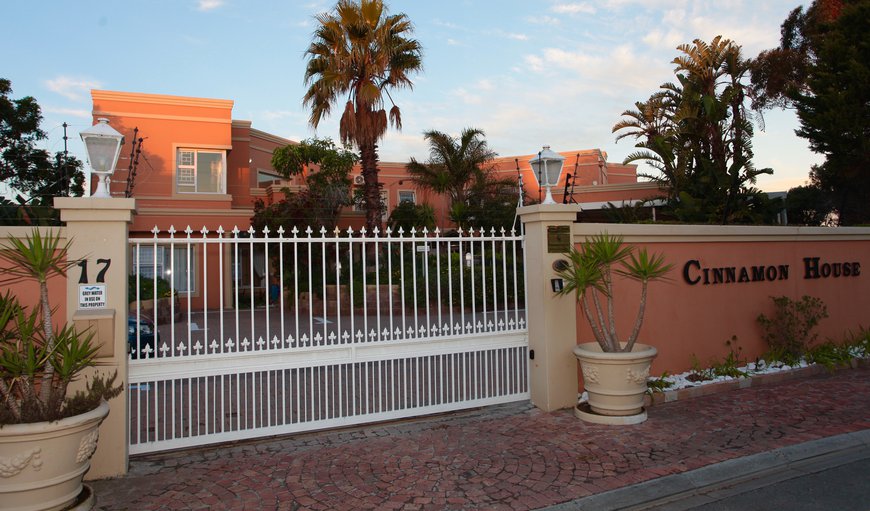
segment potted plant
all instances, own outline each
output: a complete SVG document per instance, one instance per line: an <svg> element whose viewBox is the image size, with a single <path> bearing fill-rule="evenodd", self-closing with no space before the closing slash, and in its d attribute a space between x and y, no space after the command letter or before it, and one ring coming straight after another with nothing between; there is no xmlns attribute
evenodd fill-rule
<svg viewBox="0 0 870 511"><path fill-rule="evenodd" d="M66 259L69 243L62 245L58 234L43 235L36 229L23 240L12 238L0 247L1 274L6 282L31 279L39 283L39 305L30 310L8 291L0 297L0 510L46 510L63 509L75 501L82 492L82 479L90 464L90 459L96 447L99 425L109 411L107 401L121 392L121 387L114 385L115 375L109 378L95 377L84 392L67 395L67 387L86 368L96 365L97 348L91 344L92 334L78 332L72 327L54 328L46 281L54 275L65 275L67 269L76 263Z"/></svg>
<svg viewBox="0 0 870 511"><path fill-rule="evenodd" d="M673 266L665 263L663 256L649 253L645 250L624 245L622 237L603 233L587 238L578 250L572 247L568 254L569 264L558 272L564 283L561 294L574 293L597 341L580 344L573 350L581 365L589 407L593 413L605 416L636 416L636 422L644 421L643 402L650 365L657 352L653 346L637 343L647 303L647 289L649 281L664 278ZM614 276L637 281L641 284L639 306L631 333L625 338L619 335L614 310L617 298L614 294ZM587 416L577 413L583 419Z"/></svg>

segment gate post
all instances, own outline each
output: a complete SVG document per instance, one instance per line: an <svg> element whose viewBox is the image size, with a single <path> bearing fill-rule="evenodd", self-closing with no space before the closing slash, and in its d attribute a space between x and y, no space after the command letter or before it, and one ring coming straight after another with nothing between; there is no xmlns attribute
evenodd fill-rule
<svg viewBox="0 0 870 511"><path fill-rule="evenodd" d="M576 406L578 397L578 372L573 350L577 343L577 306L574 297L560 297L553 291L551 279L556 278L556 271L553 267L554 262L565 258L563 254L573 242L572 227L579 209L577 205L552 204L522 207L517 210L525 226L525 267L527 312L530 358L529 365L531 403L547 412Z"/></svg>
<svg viewBox="0 0 870 511"><path fill-rule="evenodd" d="M105 478L126 474L128 466L128 433L129 423L127 405L127 316L128 310L127 293L129 260L128 229L135 207L135 200L128 198L59 198L54 199L54 206L60 210L61 218L66 224L67 239L71 241L67 259L84 262L69 269L67 277L67 322L74 324L79 331L89 327L94 334L93 344L100 346L97 356L98 366L86 372L85 376L89 378L95 373L108 375L117 370L117 382L125 385L125 391L110 401L110 412L100 427L98 446L85 479ZM85 381L80 380L71 385L71 391L84 387ZM86 296L83 292L86 286L90 288Z"/></svg>

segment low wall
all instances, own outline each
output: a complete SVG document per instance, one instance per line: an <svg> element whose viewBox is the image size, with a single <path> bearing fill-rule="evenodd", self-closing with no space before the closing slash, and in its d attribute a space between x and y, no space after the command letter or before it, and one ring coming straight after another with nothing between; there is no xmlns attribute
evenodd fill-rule
<svg viewBox="0 0 870 511"><path fill-rule="evenodd" d="M771 297L783 295L795 300L808 295L822 299L827 306L829 316L816 329L820 340L842 340L845 334L870 325L870 228L834 228L594 224L572 225L573 242L580 243L588 236L603 232L623 236L626 242L662 254L674 266L667 281L650 283L645 319L639 341L657 346L659 353L650 374L677 373L690 369L694 356L704 367L712 359L721 360L729 351L726 341L735 336L743 358L752 360L768 350L756 319L761 312L770 317L774 311ZM630 332L638 305L640 284L620 281L614 294L620 298L616 308L618 324L623 336ZM578 342L588 342L594 339L582 311L577 309Z"/></svg>

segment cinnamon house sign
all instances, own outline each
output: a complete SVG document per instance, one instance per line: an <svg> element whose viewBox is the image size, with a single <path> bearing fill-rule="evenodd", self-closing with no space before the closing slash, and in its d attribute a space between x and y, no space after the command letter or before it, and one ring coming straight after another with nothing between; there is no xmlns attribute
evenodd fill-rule
<svg viewBox="0 0 870 511"><path fill-rule="evenodd" d="M685 282L690 285L710 285L788 280L790 273L788 264L709 267L703 266L698 259L687 260L683 267L682 275ZM803 257L803 279L849 278L860 276L860 262L834 262L826 261L818 257Z"/></svg>

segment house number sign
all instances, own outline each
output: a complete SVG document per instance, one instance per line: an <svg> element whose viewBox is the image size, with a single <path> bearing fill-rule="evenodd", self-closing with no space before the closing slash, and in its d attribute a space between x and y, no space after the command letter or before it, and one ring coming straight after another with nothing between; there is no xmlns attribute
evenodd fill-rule
<svg viewBox="0 0 870 511"><path fill-rule="evenodd" d="M571 242L570 226L547 226L547 253L565 253L570 251Z"/></svg>
<svg viewBox="0 0 870 511"><path fill-rule="evenodd" d="M79 309L107 308L107 296L105 280L105 275L111 264L111 259L101 259L96 260L99 269L96 275L95 283L90 283L88 272L88 260L82 260L77 263L81 271L79 281Z"/></svg>

